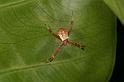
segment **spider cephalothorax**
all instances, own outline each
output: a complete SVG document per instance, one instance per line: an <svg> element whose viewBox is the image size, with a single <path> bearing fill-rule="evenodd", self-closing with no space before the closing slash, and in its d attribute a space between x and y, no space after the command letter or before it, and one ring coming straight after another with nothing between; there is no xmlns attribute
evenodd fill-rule
<svg viewBox="0 0 124 82"><path fill-rule="evenodd" d="M52 31L49 27L48 31L54 36L60 40L61 42L57 49L55 51L51 56L48 61L48 62L52 62L55 58L56 56L62 48L63 47L69 44L79 48L84 49L85 46L75 42L70 41L69 39L69 35L71 31L73 25L73 21L71 21L70 24L70 29L68 30L62 27L61 29L60 27L57 33L52 32Z"/></svg>
<svg viewBox="0 0 124 82"><path fill-rule="evenodd" d="M69 33L66 29L62 28L61 27L58 31L58 33L57 33L61 40L62 41L63 41L69 38Z"/></svg>

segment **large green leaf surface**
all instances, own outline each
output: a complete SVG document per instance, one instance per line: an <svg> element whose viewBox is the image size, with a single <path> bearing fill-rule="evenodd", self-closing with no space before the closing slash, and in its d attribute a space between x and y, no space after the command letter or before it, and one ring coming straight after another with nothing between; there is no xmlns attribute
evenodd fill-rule
<svg viewBox="0 0 124 82"><path fill-rule="evenodd" d="M115 22L115 17L109 9L102 0L0 0L0 82L107 82L111 75L113 68L115 56L116 38L115 26L116 20ZM70 36L69 37L70 40L77 42L86 46L84 50L82 50L73 46L68 45L64 47L58 55L57 54L56 60L50 63L46 63L46 61L56 49L60 42L48 32L47 27L51 27L51 29L55 32L61 27L68 29L69 25L69 21L73 18L74 22L74 25Z"/></svg>
<svg viewBox="0 0 124 82"><path fill-rule="evenodd" d="M111 8L116 15L121 21L124 26L124 0L104 0L107 5Z"/></svg>

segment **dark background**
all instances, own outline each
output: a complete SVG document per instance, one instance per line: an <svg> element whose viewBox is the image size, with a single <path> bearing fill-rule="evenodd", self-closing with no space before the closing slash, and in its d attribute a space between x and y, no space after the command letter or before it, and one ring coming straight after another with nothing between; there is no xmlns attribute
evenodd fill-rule
<svg viewBox="0 0 124 82"><path fill-rule="evenodd" d="M117 46L116 51L117 49L116 56L116 60L114 69L113 74L110 80L110 82L124 82L124 28L120 21L119 20L118 18L117 21Z"/></svg>

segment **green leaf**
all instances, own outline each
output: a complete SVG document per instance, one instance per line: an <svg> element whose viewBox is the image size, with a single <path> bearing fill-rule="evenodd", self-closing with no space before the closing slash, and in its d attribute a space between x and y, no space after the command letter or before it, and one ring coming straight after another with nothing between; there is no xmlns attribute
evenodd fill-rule
<svg viewBox="0 0 124 82"><path fill-rule="evenodd" d="M116 39L116 35L115 28L116 19L112 12L106 6L102 0L1 0L0 5L0 82L107 82L111 75L113 68L115 56ZM61 27L69 28L69 23L72 18L74 21L74 25L71 33L69 37L70 40L77 42L86 46L84 50L82 50L73 46L68 45L63 48L54 61L50 63L46 63L46 61L51 55L59 45L60 41L50 34L47 29L49 26L55 32Z"/></svg>
<svg viewBox="0 0 124 82"><path fill-rule="evenodd" d="M124 26L124 9L123 11L124 7L124 0L104 0L105 2L112 10L120 20Z"/></svg>

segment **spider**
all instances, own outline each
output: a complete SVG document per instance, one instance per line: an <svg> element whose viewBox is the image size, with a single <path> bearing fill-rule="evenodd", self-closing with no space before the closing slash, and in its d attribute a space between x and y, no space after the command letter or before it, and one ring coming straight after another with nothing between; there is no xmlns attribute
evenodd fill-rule
<svg viewBox="0 0 124 82"><path fill-rule="evenodd" d="M56 33L55 34L49 26L48 30L53 36L61 41L61 42L54 52L48 60L47 62L52 62L54 60L56 56L60 51L63 47L69 44L79 48L82 49L84 49L85 45L80 44L69 40L69 36L73 26L74 22L75 21L70 21L69 27L71 28L69 29L68 30L63 27L59 28L58 32Z"/></svg>

